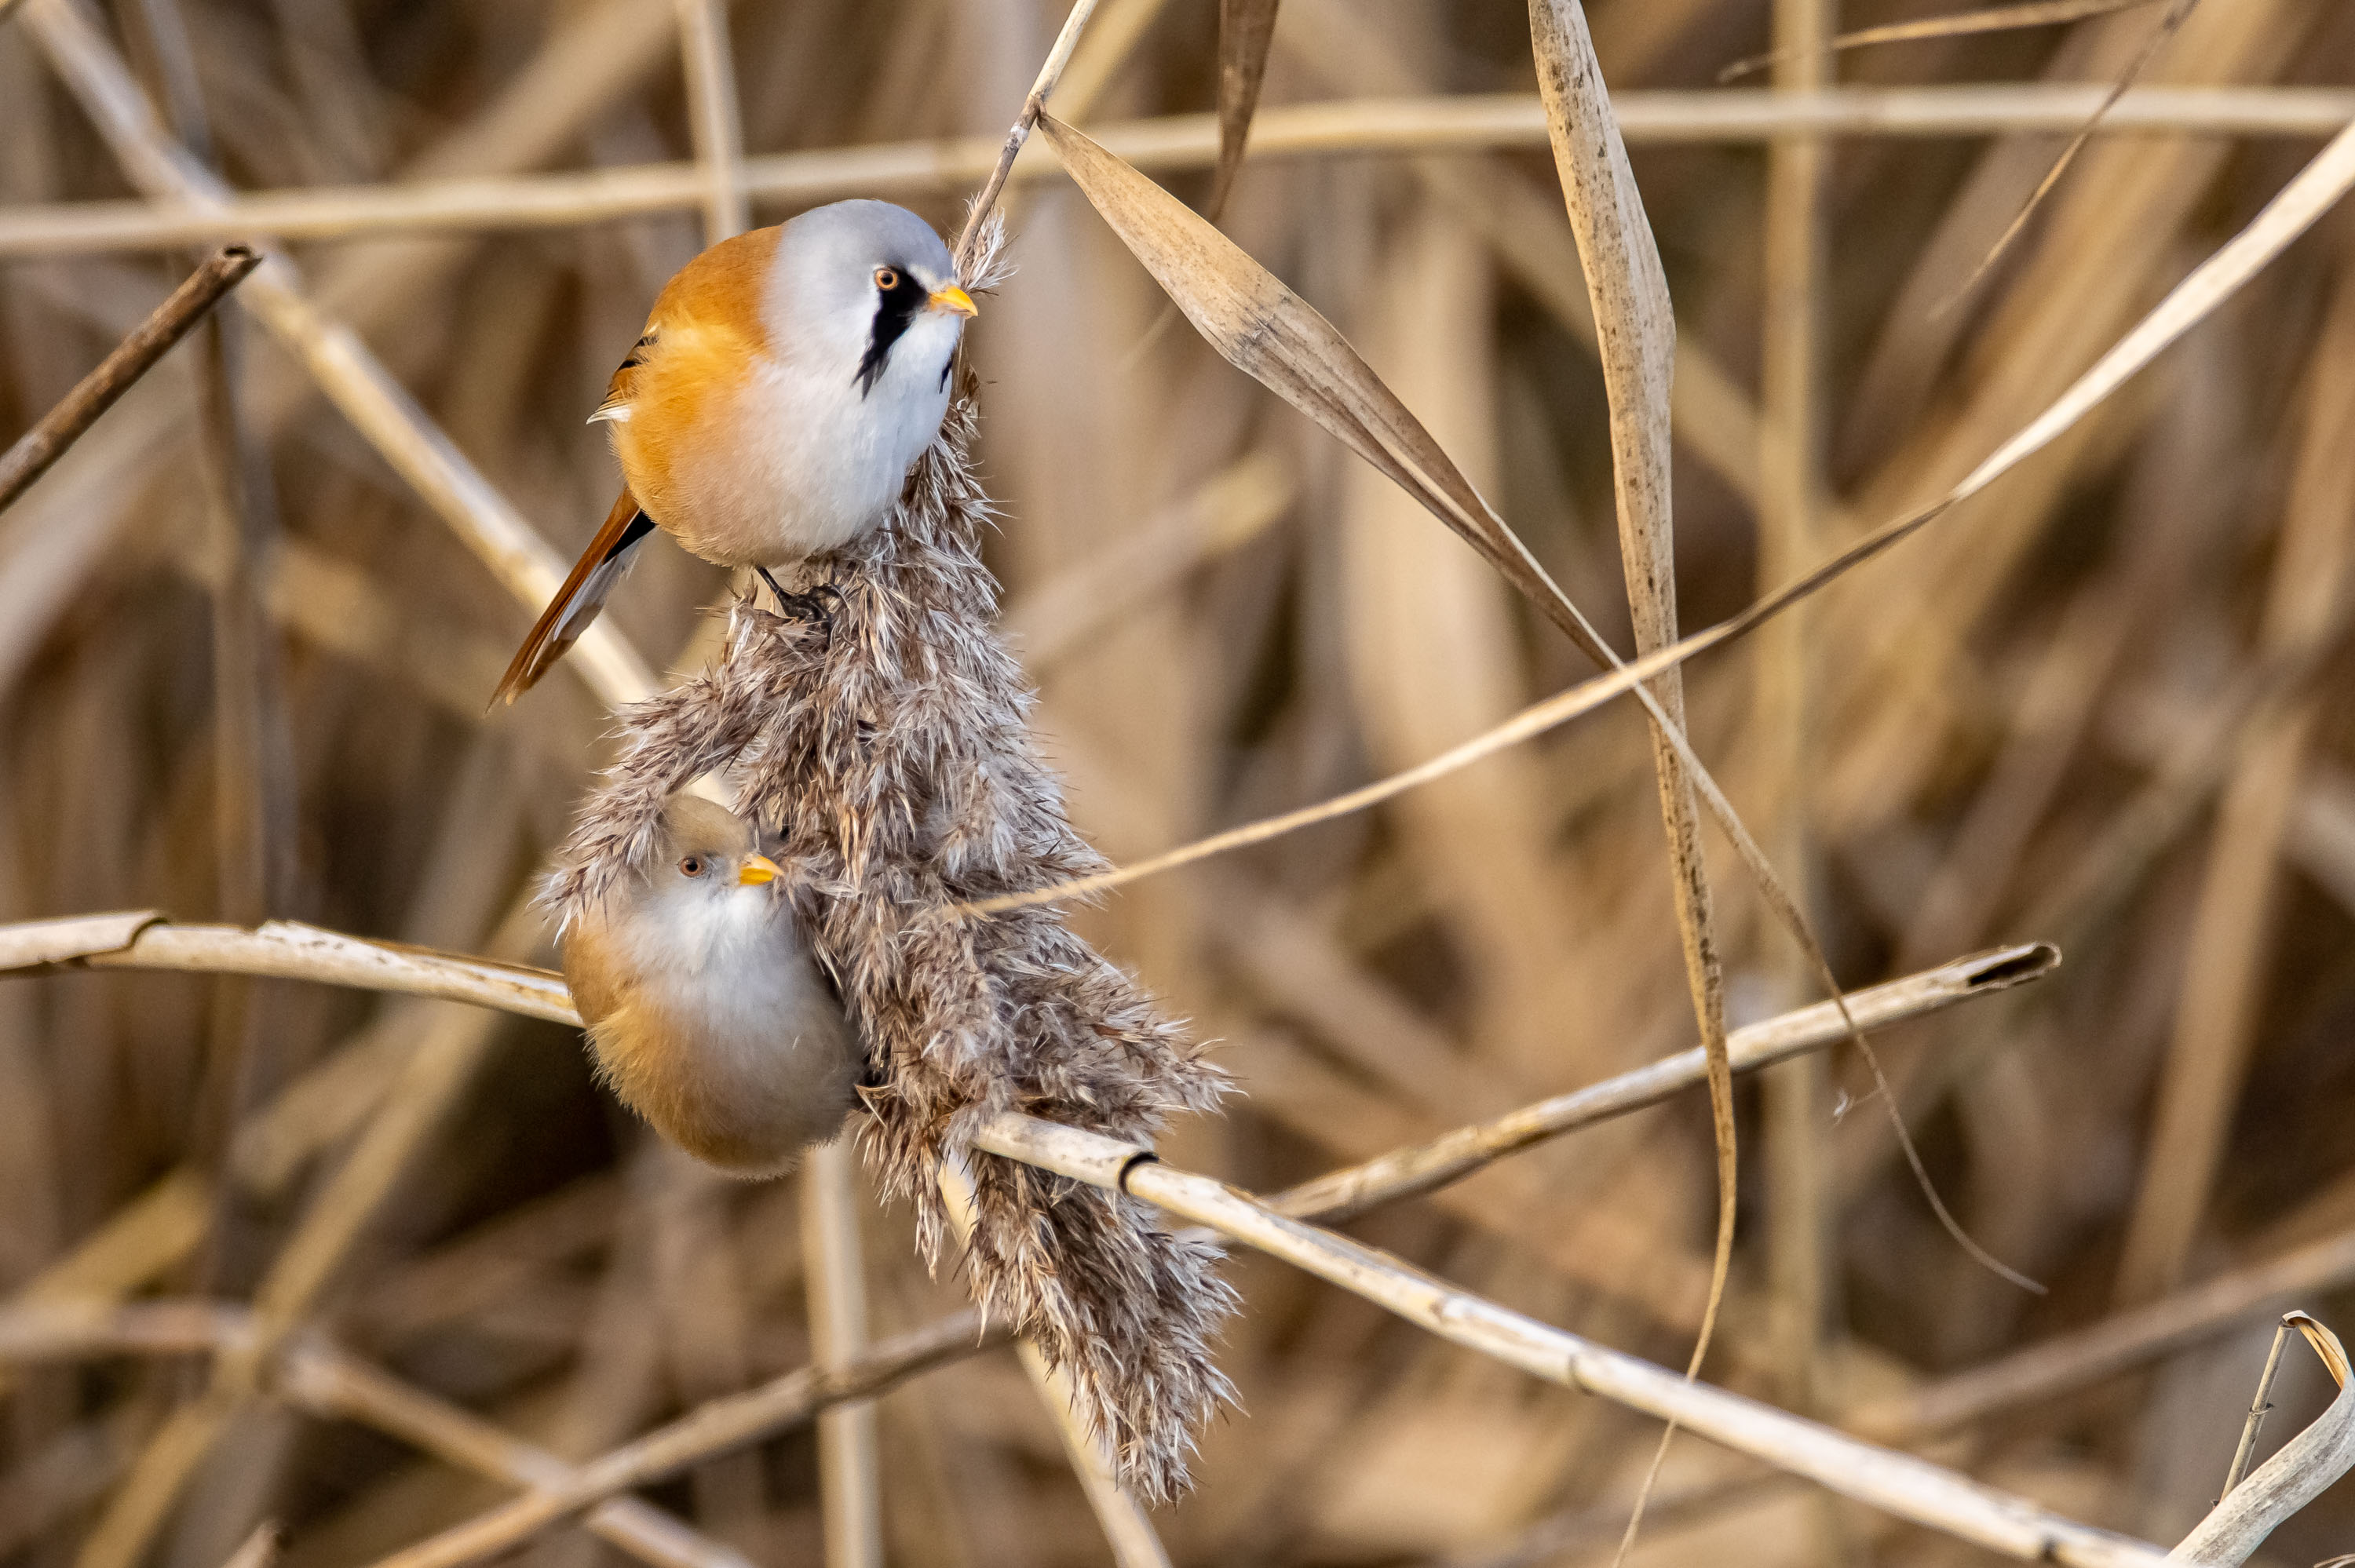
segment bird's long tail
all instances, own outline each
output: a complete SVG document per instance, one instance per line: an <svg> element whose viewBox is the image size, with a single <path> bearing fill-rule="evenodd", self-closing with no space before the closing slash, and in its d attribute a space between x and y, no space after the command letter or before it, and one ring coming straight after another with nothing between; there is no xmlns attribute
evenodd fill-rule
<svg viewBox="0 0 2355 1568"><path fill-rule="evenodd" d="M595 619L639 545L655 527L625 486L602 524L531 630L508 667L492 700L492 705L512 702L531 686L573 645Z"/></svg>

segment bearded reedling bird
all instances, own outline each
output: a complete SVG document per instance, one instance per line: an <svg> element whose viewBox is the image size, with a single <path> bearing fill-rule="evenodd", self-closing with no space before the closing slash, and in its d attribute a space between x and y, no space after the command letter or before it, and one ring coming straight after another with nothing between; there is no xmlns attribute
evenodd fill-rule
<svg viewBox="0 0 2355 1568"><path fill-rule="evenodd" d="M562 968L603 1077L628 1106L688 1154L734 1174L769 1177L793 1169L805 1148L831 1139L856 1102L863 1063L839 1001L812 959L751 824L709 800L682 792L666 806L652 856L570 926L562 941Z"/></svg>
<svg viewBox="0 0 2355 1568"><path fill-rule="evenodd" d="M879 525L899 496L911 466L935 437L947 408L953 356L975 305L941 237L915 213L879 200L847 200L812 209L780 226L753 230L710 247L669 281L591 422L606 422L625 483L609 515L517 653L493 700L512 702L560 658L597 616L636 547L658 526L693 553L725 567L758 568L790 609L814 613L809 596L785 596L767 572L846 546Z"/></svg>

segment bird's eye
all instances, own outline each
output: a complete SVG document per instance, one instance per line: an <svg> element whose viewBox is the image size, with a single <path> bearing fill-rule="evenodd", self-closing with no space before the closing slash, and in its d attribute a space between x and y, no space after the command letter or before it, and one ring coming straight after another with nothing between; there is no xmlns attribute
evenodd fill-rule
<svg viewBox="0 0 2355 1568"><path fill-rule="evenodd" d="M679 871L687 877L697 877L702 875L706 869L706 862L701 856L689 855L679 863Z"/></svg>
<svg viewBox="0 0 2355 1568"><path fill-rule="evenodd" d="M887 292L893 291L900 284L900 274L894 269L887 266L877 269L874 274L875 284L879 291Z"/></svg>

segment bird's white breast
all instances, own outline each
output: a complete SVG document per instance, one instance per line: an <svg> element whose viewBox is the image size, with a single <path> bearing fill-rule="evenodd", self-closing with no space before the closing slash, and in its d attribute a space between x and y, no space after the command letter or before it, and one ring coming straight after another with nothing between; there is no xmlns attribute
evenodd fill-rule
<svg viewBox="0 0 2355 1568"><path fill-rule="evenodd" d="M689 480L698 501L677 524L690 549L723 564L781 567L843 547L881 524L898 499L911 467L936 435L949 401L946 371L955 335L952 317L921 316L894 345L883 374L862 397L853 366L785 361L763 355L757 359L721 434L701 456L703 472Z"/></svg>
<svg viewBox="0 0 2355 1568"><path fill-rule="evenodd" d="M856 1100L858 1058L846 1019L800 940L787 906L763 890L732 889L710 896L698 887L692 895L663 899L610 944L613 957L625 971L623 1005L591 1023L591 1036L602 1067L623 1099L683 1147L713 1163L755 1174L788 1168L805 1146L831 1138Z"/></svg>

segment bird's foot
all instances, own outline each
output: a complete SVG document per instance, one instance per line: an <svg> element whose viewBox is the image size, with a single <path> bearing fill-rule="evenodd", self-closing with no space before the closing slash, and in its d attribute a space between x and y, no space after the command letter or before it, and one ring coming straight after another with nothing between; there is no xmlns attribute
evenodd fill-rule
<svg viewBox="0 0 2355 1568"><path fill-rule="evenodd" d="M781 613L788 618L809 621L819 626L830 640L834 609L844 603L843 595L831 584L817 585L805 593L795 594L786 592L766 567L755 567L755 571L775 598Z"/></svg>

